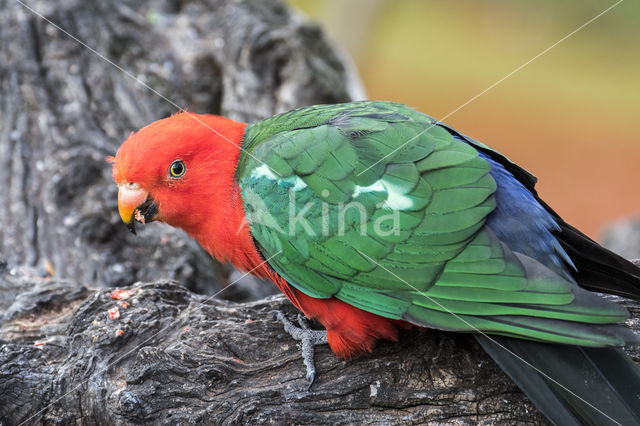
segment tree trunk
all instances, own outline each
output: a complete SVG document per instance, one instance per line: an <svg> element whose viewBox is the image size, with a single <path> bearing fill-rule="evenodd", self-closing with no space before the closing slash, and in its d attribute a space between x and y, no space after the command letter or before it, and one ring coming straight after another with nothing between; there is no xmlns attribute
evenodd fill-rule
<svg viewBox="0 0 640 426"><path fill-rule="evenodd" d="M246 301L272 293L273 287L247 277L221 293L245 304L211 299L186 289L212 294L228 286L234 271L215 262L184 234L157 224L143 227L138 238L129 234L116 213L116 192L105 157L114 154L121 141L132 131L182 108L251 121L302 105L346 101L363 96L356 75L322 33L277 1L153 0L110 2L72 0L27 2L32 11L14 1L0 0L0 183L0 258L0 323L0 424L84 424L353 423L404 424L427 423L545 423L545 419L470 337L426 330L404 330L399 343L381 342L373 353L351 361L338 360L326 346L316 349L317 379L309 391L298 347L275 319L274 310L282 310L292 319L296 312L282 296L253 302ZM35 14L34 10L92 48L93 52ZM131 288L133 294L111 292L112 285Z"/></svg>
<svg viewBox="0 0 640 426"><path fill-rule="evenodd" d="M27 2L32 11L12 0L0 0L0 93L0 183L0 253L8 262L38 267L60 277L91 285L112 286L171 277L204 294L220 290L228 280L231 270L214 262L197 244L178 231L159 225L147 226L136 239L121 224L116 208L116 189L106 157L115 154L118 146L132 131L183 108L193 112L222 114L238 120L254 121L298 106L346 101L362 96L357 80L317 26L306 23L278 1L223 1L135 0L112 2L73 0ZM228 296L239 300L273 293L274 287L247 279Z"/></svg>
<svg viewBox="0 0 640 426"><path fill-rule="evenodd" d="M27 270L4 267L0 271L0 309L5 313L0 330L0 424L122 424L285 424L344 424L363 423L386 424L454 423L461 424L539 424L547 421L469 335L415 329L402 331L399 343L381 342L373 353L350 361L338 360L325 345L316 348L317 379L309 391L299 347L275 318L275 310L282 310L290 318L295 318L295 308L282 296L239 304L195 294L171 281L160 281L131 287L131 295L106 289L89 290L68 281L37 277ZM614 297L629 308L636 319L640 314L638 305ZM638 333L640 324L637 320L629 323ZM638 350L630 354L638 361Z"/></svg>

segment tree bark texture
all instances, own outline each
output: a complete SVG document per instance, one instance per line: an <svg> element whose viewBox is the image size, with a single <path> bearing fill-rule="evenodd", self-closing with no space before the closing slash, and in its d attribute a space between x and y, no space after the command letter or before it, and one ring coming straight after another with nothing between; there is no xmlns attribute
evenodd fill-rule
<svg viewBox="0 0 640 426"><path fill-rule="evenodd" d="M71 278L79 283L104 286L128 285L138 280L149 281L169 276L202 293L218 291L226 284L232 271L215 263L197 244L176 230L158 225L145 228L137 239L121 225L116 208L116 189L106 157L115 154L119 144L134 130L184 108L192 112L221 114L237 120L252 121L303 105L347 101L360 96L357 79L318 27L307 23L276 0L221 1L135 0L113 2L74 0L25 2L32 11L13 0L0 0L0 183L0 252L9 262L43 268L61 278ZM239 299L273 293L273 288L247 279L228 296ZM76 37L78 41L56 28L54 24Z"/></svg>
<svg viewBox="0 0 640 426"><path fill-rule="evenodd" d="M400 343L380 343L374 353L349 362L337 359L326 345L316 348L317 379L309 391L299 348L275 318L274 310L281 310L293 320L296 312L282 296L241 304L209 299L166 280L134 286L135 294L123 300L112 299L109 289L88 290L71 282L39 278L22 270L4 269L0 275L1 307L5 313L0 331L0 418L4 424L189 424L350 424L354 423L411 424L430 422L489 423L539 423L545 420L470 337L423 330L404 330ZM114 308L118 308L119 318L113 317Z"/></svg>
<svg viewBox="0 0 640 426"><path fill-rule="evenodd" d="M293 320L296 312L282 296L248 302L273 292L273 287L248 277L230 286L241 275L217 263L182 233L156 223L142 228L139 237L130 235L117 216L116 192L105 157L114 154L121 141L132 131L182 108L195 112L222 114L238 120L251 121L302 105L348 101L363 96L354 72L317 26L308 23L276 0L197 1L151 0L110 2L73 0L24 2L43 18L14 0L0 0L0 259L0 395L0 425L27 424L351 424L355 423L394 424L450 423L469 424L539 424L547 421L469 336L415 329L402 331L400 343L380 342L374 353L349 361L338 360L325 345L316 349L317 380L308 391L298 345L285 332L273 313L281 309ZM244 303L212 299L192 292L212 294L228 287L221 295ZM55 27L54 23L90 47L93 52ZM132 290L130 295L112 292L113 285ZM638 319L629 323L638 331ZM635 318L639 309L630 304Z"/></svg>
<svg viewBox="0 0 640 426"><path fill-rule="evenodd" d="M350 361L338 360L326 345L316 348L317 379L309 390L298 344L285 331L274 315L277 309L293 319L297 312L282 295L242 304L195 294L172 281L141 283L126 289L130 294L104 289L87 289L69 281L38 277L31 269L2 266L0 272L0 308L4 314L0 328L0 424L108 424L127 425L150 424L452 424L547 424L543 416L482 350L471 336L421 329L403 330L399 342L381 342L372 353ZM639 305L614 297L629 309L635 319L628 322L636 332L640 331ZM629 354L638 362L640 355L637 349Z"/></svg>

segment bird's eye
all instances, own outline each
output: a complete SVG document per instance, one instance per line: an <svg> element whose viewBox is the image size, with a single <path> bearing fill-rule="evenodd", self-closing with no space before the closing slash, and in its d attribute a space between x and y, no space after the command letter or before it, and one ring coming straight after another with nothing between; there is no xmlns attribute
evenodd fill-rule
<svg viewBox="0 0 640 426"><path fill-rule="evenodd" d="M172 162L170 166L169 170L171 177L178 178L182 177L186 171L186 167L183 161L179 160L175 160L177 161Z"/></svg>

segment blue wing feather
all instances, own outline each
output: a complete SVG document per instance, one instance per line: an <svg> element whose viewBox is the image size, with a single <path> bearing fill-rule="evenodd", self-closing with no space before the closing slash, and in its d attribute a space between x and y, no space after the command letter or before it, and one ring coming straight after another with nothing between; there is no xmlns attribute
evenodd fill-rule
<svg viewBox="0 0 640 426"><path fill-rule="evenodd" d="M512 250L526 255L536 259L564 277L573 280L565 265L575 268L571 260L556 238L552 233L562 230L553 217L517 179L499 163L490 158L487 154L480 151L479 155L489 163L491 167L490 174L498 184L494 196L498 207L487 217L487 226Z"/></svg>

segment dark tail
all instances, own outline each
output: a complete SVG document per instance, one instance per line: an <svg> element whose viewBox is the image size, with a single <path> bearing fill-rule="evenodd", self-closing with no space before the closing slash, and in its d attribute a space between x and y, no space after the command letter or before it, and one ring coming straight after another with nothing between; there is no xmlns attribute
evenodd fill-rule
<svg viewBox="0 0 640 426"><path fill-rule="evenodd" d="M562 230L555 235L576 266L577 271L571 271L574 278L581 286L593 291L615 294L624 297L640 300L640 268L618 255L604 248L576 229L560 219L559 224Z"/></svg>
<svg viewBox="0 0 640 426"><path fill-rule="evenodd" d="M565 345L555 345L496 336L475 335L483 348L523 391L549 420L558 425L602 425L609 424L632 425L640 424L640 370L631 359L619 348L589 348Z"/></svg>
<svg viewBox="0 0 640 426"><path fill-rule="evenodd" d="M555 345L504 337L476 335L478 341L485 350L524 392L544 415L557 425L602 425L607 424L640 425L640 369L624 351L618 348L592 348L564 345ZM618 255L604 248L564 221L540 199L539 201L554 215L561 229L556 236L578 270L569 271L580 286L590 290L640 300L640 268Z"/></svg>
<svg viewBox="0 0 640 426"><path fill-rule="evenodd" d="M640 424L640 368L619 348L591 348L563 345L553 345L503 337L476 335L477 340L496 362L550 420L559 425L584 424L612 424L633 425ZM618 255L602 247L578 230L568 224L539 197L535 189L536 177L513 163L501 154L445 126L453 134L463 138L502 165L532 193L537 200L556 220L561 229L554 234L578 270L569 271L580 286L593 291L609 293L640 301L640 268ZM532 365L535 369L526 365L522 360Z"/></svg>

